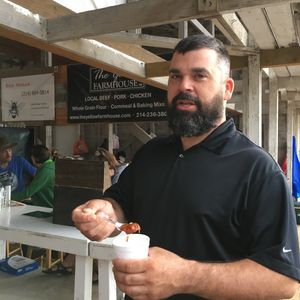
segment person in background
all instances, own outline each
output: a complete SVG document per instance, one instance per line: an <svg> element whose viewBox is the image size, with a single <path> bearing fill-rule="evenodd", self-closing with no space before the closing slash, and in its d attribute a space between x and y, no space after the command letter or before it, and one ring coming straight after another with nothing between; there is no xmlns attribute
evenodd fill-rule
<svg viewBox="0 0 300 300"><path fill-rule="evenodd" d="M226 120L226 102L232 97L234 82L230 75L229 55L222 42L210 36L196 35L181 40L176 46L170 63L168 87L168 122L174 134L165 138L154 138L139 150L116 184L106 190L102 199L91 200L75 209L72 216L75 226L89 239L100 241L116 233L114 225L100 216L102 212L118 222L136 222L141 225L142 232L150 237L151 245L147 259L113 259L113 271L117 285L126 295L126 299L170 299L174 300L211 299L281 299L291 298L297 290L300 274L299 250L296 221L291 192L284 175L272 157L237 130L232 119Z"/></svg>
<svg viewBox="0 0 300 300"><path fill-rule="evenodd" d="M122 164L126 162L126 155L125 151L118 151L115 155L116 158L118 162Z"/></svg>
<svg viewBox="0 0 300 300"><path fill-rule="evenodd" d="M58 149L53 148L51 152L51 157L53 161L55 161L60 158L60 155Z"/></svg>
<svg viewBox="0 0 300 300"><path fill-rule="evenodd" d="M36 172L36 168L30 164L27 160L22 157L13 154L13 147L18 143L12 143L8 138L4 136L0 136L0 174L4 175L5 174L10 174L12 182L11 190L19 192L24 191L25 187L24 179L24 175L28 175L33 178Z"/></svg>
<svg viewBox="0 0 300 300"><path fill-rule="evenodd" d="M107 150L103 148L100 147L99 149L98 147L95 153L95 156L104 161L107 161L109 165L110 169L110 173L112 184L114 184L118 181L119 177L124 170L128 165L128 163L122 163L118 161L114 155Z"/></svg>
<svg viewBox="0 0 300 300"><path fill-rule="evenodd" d="M31 157L33 164L37 167L37 171L35 176L29 185L27 186L23 192L12 192L11 199L19 201L25 200L31 198L29 204L33 205L53 208L54 196L55 167L55 166L48 148L42 145L34 145L31 150Z"/></svg>
<svg viewBox="0 0 300 300"><path fill-rule="evenodd" d="M88 146L83 136L84 135L80 135L78 139L77 139L73 145L73 155L78 155L82 157L87 157L87 156L89 152Z"/></svg>
<svg viewBox="0 0 300 300"><path fill-rule="evenodd" d="M284 174L287 175L287 157L285 157L281 165L280 166Z"/></svg>
<svg viewBox="0 0 300 300"><path fill-rule="evenodd" d="M101 145L100 144L100 148L104 148L104 149L108 150L109 146L108 148L108 138L104 138L104 139Z"/></svg>

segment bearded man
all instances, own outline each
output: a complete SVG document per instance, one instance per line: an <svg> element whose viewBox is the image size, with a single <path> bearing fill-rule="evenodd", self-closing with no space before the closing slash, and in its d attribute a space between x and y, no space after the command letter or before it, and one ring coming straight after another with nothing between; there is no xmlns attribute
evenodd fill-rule
<svg viewBox="0 0 300 300"><path fill-rule="evenodd" d="M233 120L226 120L226 103L231 97L235 83L229 76L230 70L228 53L221 42L211 37L200 35L183 39L176 47L170 64L168 88L168 109L169 125L175 134L166 138L155 138L140 149L129 166L122 174L118 182L105 192L103 199L92 200L73 210L73 220L80 231L92 240L101 240L115 233L115 227L105 220L86 213L87 209L96 213L103 212L113 220L138 222L144 233L150 237L151 245L148 258L137 260L115 259L113 271L118 286L126 295L126 299L174 299L179 300L202 299L275 299L290 298L295 293L300 276L299 252L295 216L290 189L283 174L271 156L236 129Z"/></svg>

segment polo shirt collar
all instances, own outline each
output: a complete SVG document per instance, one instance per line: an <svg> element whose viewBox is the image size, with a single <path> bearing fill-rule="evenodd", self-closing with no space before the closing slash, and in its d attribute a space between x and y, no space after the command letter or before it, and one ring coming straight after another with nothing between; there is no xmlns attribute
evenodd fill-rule
<svg viewBox="0 0 300 300"><path fill-rule="evenodd" d="M210 151L211 151L217 154L221 154L223 152L224 148L231 137L232 137L236 130L236 128L232 118L230 118L215 129L205 140L198 144L190 148L189 150L194 148L203 147ZM181 146L182 147L180 138L177 136L173 135L168 139L166 140L167 144L171 142Z"/></svg>
<svg viewBox="0 0 300 300"><path fill-rule="evenodd" d="M204 141L199 144L200 145L211 151L217 153L215 154L220 154L222 153L224 148L231 137L232 137L236 130L236 128L232 118L229 119L216 128Z"/></svg>

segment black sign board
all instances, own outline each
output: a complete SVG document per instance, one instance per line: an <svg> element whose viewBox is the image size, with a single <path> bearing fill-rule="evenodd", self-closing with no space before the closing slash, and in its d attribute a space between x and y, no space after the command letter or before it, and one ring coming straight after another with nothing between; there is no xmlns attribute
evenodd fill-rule
<svg viewBox="0 0 300 300"><path fill-rule="evenodd" d="M95 68L80 64L68 66L68 123L103 122L129 122L166 120L167 113L166 110L166 91L150 86L132 79L125 78L115 74L107 72L101 69Z"/></svg>

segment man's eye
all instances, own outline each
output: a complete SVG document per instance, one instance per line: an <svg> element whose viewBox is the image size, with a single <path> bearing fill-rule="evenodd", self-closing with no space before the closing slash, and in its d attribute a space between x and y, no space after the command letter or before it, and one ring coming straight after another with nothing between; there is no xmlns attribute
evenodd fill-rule
<svg viewBox="0 0 300 300"><path fill-rule="evenodd" d="M180 76L177 74L171 74L169 75L170 79L178 79Z"/></svg>
<svg viewBox="0 0 300 300"><path fill-rule="evenodd" d="M203 74L195 74L194 77L196 80L201 80L205 78L205 75Z"/></svg>

